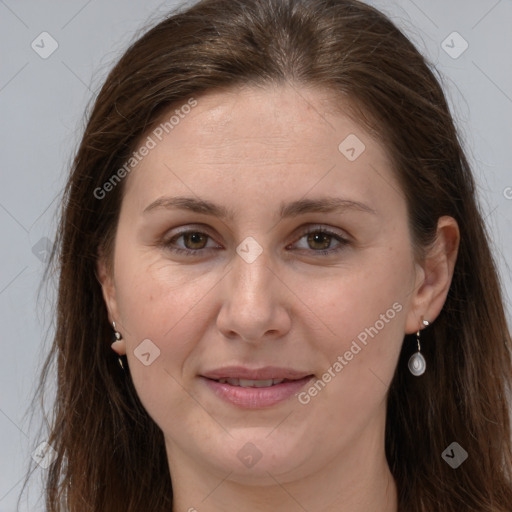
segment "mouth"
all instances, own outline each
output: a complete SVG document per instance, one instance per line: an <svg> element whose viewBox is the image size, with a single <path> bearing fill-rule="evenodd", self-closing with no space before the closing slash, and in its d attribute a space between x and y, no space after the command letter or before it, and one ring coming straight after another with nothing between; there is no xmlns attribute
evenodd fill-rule
<svg viewBox="0 0 512 512"><path fill-rule="evenodd" d="M282 402L294 395L315 376L311 373L282 368L268 367L253 370L240 367L230 367L204 373L201 377L207 388L224 401L239 407L252 409L265 408Z"/></svg>
<svg viewBox="0 0 512 512"><path fill-rule="evenodd" d="M293 380L287 379L278 379L256 380L248 379L226 378L219 379L212 379L222 384L228 384L232 386L235 386L247 388L256 388L271 387L280 384L284 382L293 382Z"/></svg>
<svg viewBox="0 0 512 512"><path fill-rule="evenodd" d="M263 382L271 381L298 380L311 375L308 371L303 371L289 368L269 366L257 368L249 368L241 366L228 366L204 372L202 376L211 380L242 381L242 386L244 381Z"/></svg>

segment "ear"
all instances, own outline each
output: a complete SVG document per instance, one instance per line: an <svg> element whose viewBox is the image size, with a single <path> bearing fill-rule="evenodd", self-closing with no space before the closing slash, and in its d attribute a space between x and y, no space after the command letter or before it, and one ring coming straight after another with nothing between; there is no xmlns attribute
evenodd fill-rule
<svg viewBox="0 0 512 512"><path fill-rule="evenodd" d="M97 278L101 285L103 297L108 313L108 317L110 324L116 321L116 330L121 331L122 329L119 318L116 296L116 289L113 270L112 266L108 263L107 258L101 248L98 252L98 257L96 266L97 274ZM125 340L121 339L116 341L112 345L112 349L121 356L126 354Z"/></svg>
<svg viewBox="0 0 512 512"><path fill-rule="evenodd" d="M418 271L410 309L407 316L406 325L406 334L411 334L423 328L422 320L426 320L431 323L436 319L443 307L451 284L459 247L460 235L458 224L454 218L447 216L439 217L436 238L433 244L428 250L423 262L417 264Z"/></svg>

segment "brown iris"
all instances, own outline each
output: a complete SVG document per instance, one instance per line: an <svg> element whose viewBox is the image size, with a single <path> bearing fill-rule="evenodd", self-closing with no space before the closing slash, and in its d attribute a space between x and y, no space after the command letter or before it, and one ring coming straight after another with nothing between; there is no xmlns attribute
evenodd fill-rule
<svg viewBox="0 0 512 512"><path fill-rule="evenodd" d="M184 244L187 249L201 249L205 247L207 243L208 237L207 235L197 232L193 232L189 233L186 233L181 236L183 236Z"/></svg>
<svg viewBox="0 0 512 512"><path fill-rule="evenodd" d="M332 236L328 234L319 232L315 232L313 233L309 233L307 238L308 244L312 249L319 250L323 250L328 249L331 243Z"/></svg>

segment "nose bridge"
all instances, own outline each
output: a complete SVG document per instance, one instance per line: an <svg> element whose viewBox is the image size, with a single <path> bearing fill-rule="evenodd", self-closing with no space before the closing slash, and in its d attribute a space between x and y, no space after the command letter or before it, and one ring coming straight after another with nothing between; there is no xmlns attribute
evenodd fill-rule
<svg viewBox="0 0 512 512"><path fill-rule="evenodd" d="M249 262L238 256L235 259L229 282L230 288L230 296L241 306L245 304L262 309L269 309L271 302L275 299L273 290L272 281L273 274L269 268L271 264L267 255L262 253L254 261Z"/></svg>
<svg viewBox="0 0 512 512"><path fill-rule="evenodd" d="M227 336L232 337L236 335L245 340L258 340L270 332L274 334L284 333L289 327L290 320L284 302L284 295L280 289L282 285L271 270L272 261L264 251L254 260L249 262L237 254L233 262L233 267L226 281L224 299L218 318L218 327Z"/></svg>

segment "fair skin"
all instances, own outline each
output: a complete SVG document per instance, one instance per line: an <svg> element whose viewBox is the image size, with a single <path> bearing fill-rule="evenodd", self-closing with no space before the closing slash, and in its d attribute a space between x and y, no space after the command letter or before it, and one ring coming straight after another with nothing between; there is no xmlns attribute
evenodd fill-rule
<svg viewBox="0 0 512 512"><path fill-rule="evenodd" d="M459 233L455 221L447 216L439 220L437 241L421 263L414 259L405 201L384 147L353 120L329 107L331 97L322 90L278 86L213 92L197 98L198 104L137 166L127 178L116 237L112 273L102 258L97 266L109 315L124 338L113 345L115 352L127 355L131 375L142 404L164 434L174 492L174 512L239 510L243 512L292 511L396 512L396 486L385 457L384 436L387 391L395 370L404 335L417 332L424 319L434 322L446 299L456 257ZM203 374L227 366L291 368L314 378L297 392L275 404L247 408L225 400L212 391ZM209 201L233 214L222 219L216 212L198 212L177 206L145 208L163 196ZM281 207L300 200L323 200L327 197L357 202L334 211L302 210L281 218ZM365 150L352 162L337 147L351 133L365 143ZM235 249L248 237L254 237L263 252L248 263ZM363 332L373 326L376 331L353 357L344 355ZM145 353L160 349L160 355L146 366L133 351L148 338ZM331 380L320 391L303 394L331 368ZM255 464L241 463L248 451L262 456ZM332 370L339 355L344 361L342 371ZM173 246L195 253L189 256L173 252ZM185 229L197 234L179 237ZM298 393L311 399L299 401ZM317 236L303 233L307 227Z"/></svg>

